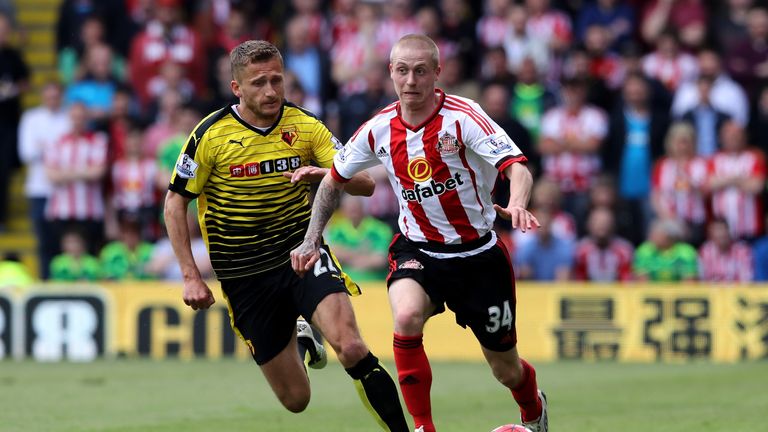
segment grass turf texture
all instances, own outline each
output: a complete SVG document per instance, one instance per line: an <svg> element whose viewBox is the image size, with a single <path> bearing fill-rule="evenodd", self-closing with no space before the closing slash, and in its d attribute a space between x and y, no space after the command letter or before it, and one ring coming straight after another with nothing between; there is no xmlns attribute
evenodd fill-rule
<svg viewBox="0 0 768 432"><path fill-rule="evenodd" d="M229 361L171 361L119 360L80 364L64 363L48 364L0 362L0 431L255 431L262 432L303 430L322 431L378 431L377 427L362 406L348 377L338 363L332 363L324 370L310 372L314 393L309 408L302 414L294 415L284 410L275 399L254 363ZM768 362L727 365L697 363L684 365L587 363L567 363L537 364L539 383L548 394L550 405L550 425L553 432L713 431L744 432L765 431L764 410L768 403L768 393L765 389ZM519 421L511 395L493 380L486 365L466 363L434 363L433 410L440 432L487 432L499 425Z"/></svg>

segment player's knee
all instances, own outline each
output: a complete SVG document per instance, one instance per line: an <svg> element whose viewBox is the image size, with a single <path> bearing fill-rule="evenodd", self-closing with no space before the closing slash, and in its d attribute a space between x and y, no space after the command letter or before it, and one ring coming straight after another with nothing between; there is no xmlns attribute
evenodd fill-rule
<svg viewBox="0 0 768 432"><path fill-rule="evenodd" d="M493 373L495 377L501 384L510 389L516 388L522 380L522 369L518 366L507 364L493 368Z"/></svg>
<svg viewBox="0 0 768 432"><path fill-rule="evenodd" d="M423 311L415 309L403 308L396 311L393 318L396 332L400 334L409 335L414 335L421 334L423 330L425 319Z"/></svg>
<svg viewBox="0 0 768 432"><path fill-rule="evenodd" d="M280 392L277 396L283 406L289 411L295 413L299 413L305 410L309 403L310 399L310 392L307 390L291 390L293 391Z"/></svg>
<svg viewBox="0 0 768 432"><path fill-rule="evenodd" d="M337 356L341 364L346 368L354 366L362 359L366 356L369 351L368 347L365 344L360 338L350 338L350 339L339 344L338 349L336 349Z"/></svg>

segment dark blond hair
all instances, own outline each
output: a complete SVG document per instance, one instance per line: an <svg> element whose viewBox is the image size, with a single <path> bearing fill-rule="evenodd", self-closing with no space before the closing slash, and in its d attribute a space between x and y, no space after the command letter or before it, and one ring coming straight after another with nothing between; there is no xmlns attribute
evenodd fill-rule
<svg viewBox="0 0 768 432"><path fill-rule="evenodd" d="M283 59L281 54L277 48L269 42L262 40L248 40L233 48L230 54L231 68L233 76L236 80L240 71L241 71L250 64L266 62L276 58L279 60L281 65L283 65Z"/></svg>
<svg viewBox="0 0 768 432"><path fill-rule="evenodd" d="M392 63L392 56L396 48L400 47L402 45L414 43L420 43L430 51L430 57L432 65L436 70L439 65L439 49L434 41L427 36L420 34L409 34L400 38L394 45L390 53L390 63Z"/></svg>

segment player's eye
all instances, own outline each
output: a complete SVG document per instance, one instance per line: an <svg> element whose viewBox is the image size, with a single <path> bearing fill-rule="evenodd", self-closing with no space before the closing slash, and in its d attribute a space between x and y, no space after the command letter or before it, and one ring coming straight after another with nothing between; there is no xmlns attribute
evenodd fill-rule
<svg viewBox="0 0 768 432"><path fill-rule="evenodd" d="M399 74L403 75L407 73L407 70L406 69L401 67L397 69L398 73L401 73Z"/></svg>

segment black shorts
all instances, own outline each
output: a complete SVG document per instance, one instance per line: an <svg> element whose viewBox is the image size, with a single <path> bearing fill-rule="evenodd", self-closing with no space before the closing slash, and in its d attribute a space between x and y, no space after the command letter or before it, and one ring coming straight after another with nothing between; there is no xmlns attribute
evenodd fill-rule
<svg viewBox="0 0 768 432"><path fill-rule="evenodd" d="M445 305L455 313L457 323L463 327L469 326L482 346L493 351L503 352L513 348L517 343L515 322L516 302L514 275L509 255L504 245L498 240L488 249L470 256L432 257L422 250L453 255L462 251L445 245L442 250L433 250L428 244L411 242L401 234L397 234L391 245L389 254L390 270L387 280L388 287L395 280L405 278L413 279L421 285L437 308L435 314L445 312ZM488 235L463 249L469 251L478 249L492 241L492 236Z"/></svg>
<svg viewBox="0 0 768 432"><path fill-rule="evenodd" d="M247 344L255 361L261 365L272 359L286 347L295 331L296 320L300 314L309 321L319 303L328 295L339 292L350 294L360 289L343 271L326 244L321 249L321 257L314 269L307 272L303 278L299 277L292 268L290 262L276 269L242 278L221 280L222 291L228 304L232 328Z"/></svg>

